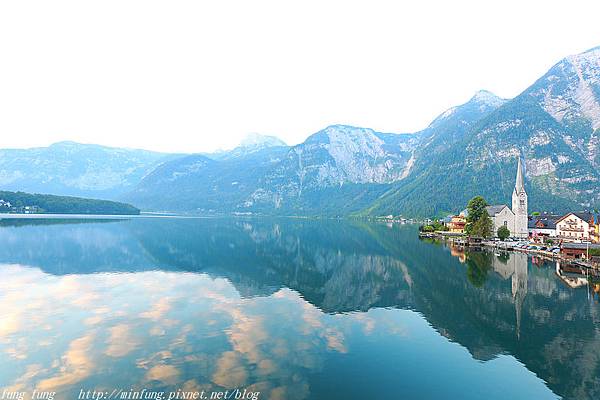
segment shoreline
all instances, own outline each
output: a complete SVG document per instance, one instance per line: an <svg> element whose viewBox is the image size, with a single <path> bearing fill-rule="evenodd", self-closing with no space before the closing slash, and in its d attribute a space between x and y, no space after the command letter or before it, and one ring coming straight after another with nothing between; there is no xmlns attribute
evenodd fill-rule
<svg viewBox="0 0 600 400"><path fill-rule="evenodd" d="M600 267L593 264L586 260L567 258L563 256L559 253L555 253L537 249L520 248L515 246L519 242L529 242L529 239L513 242L507 242L482 240L476 243L469 243L469 238L461 234L450 234L438 232L430 232L426 233L419 233L420 238L442 239L444 242L448 241L459 246L470 247L485 247L489 249L519 252L529 254L533 256L537 256L549 261L558 261L596 271L600 271Z"/></svg>

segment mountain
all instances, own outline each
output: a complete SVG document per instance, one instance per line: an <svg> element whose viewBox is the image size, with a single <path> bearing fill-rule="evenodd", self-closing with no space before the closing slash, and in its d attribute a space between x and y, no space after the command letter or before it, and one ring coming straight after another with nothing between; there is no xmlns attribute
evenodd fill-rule
<svg viewBox="0 0 600 400"><path fill-rule="evenodd" d="M418 141L417 135L402 135L376 132L370 129L338 125L334 125L312 135L304 143L289 147L279 141L270 139L251 142L217 158L201 155L195 155L166 162L146 177L125 199L141 207L161 210L213 212L253 212L295 214L345 213L358 210L372 202L385 191L390 183L400 180L407 176L412 164L411 157Z"/></svg>
<svg viewBox="0 0 600 400"><path fill-rule="evenodd" d="M524 158L531 211L542 210L563 212L567 209L596 208L600 205L599 129L600 125L600 47L581 54L563 59L531 86L514 99L497 104L496 108L464 130L449 123L450 131L432 135L433 139L424 141L416 159L414 173L363 212L378 214L396 211L412 215L440 215L457 211L474 195L481 194L492 203L509 203L516 170L516 157ZM435 121L429 129L436 127Z"/></svg>
<svg viewBox="0 0 600 400"><path fill-rule="evenodd" d="M68 195L114 199L128 191L157 166L172 157L166 154L142 150L115 148L70 142L60 142L47 147L24 149L0 149L0 189L61 195Z"/></svg>
<svg viewBox="0 0 600 400"><path fill-rule="evenodd" d="M600 207L600 46L577 55L566 57L514 99L502 99L487 91L479 91L467 102L442 112L427 128L415 133L393 134L344 125L332 125L310 136L302 143L290 147L276 137L252 134L233 150L214 153L173 156L136 150L111 149L99 146L62 143L41 149L0 151L0 188L112 198L116 196L146 210L212 213L249 213L291 215L399 215L423 217L459 212L474 195L482 195L491 203L510 203L518 156L524 161L530 211L540 210L558 212Z"/></svg>
<svg viewBox="0 0 600 400"><path fill-rule="evenodd" d="M476 123L496 110L508 101L503 99L486 90L481 90L476 93L467 103L448 109L438 116L427 128L420 132L420 145L415 154L415 168L412 175L427 168L436 161L438 155L459 144L464 138L467 133Z"/></svg>
<svg viewBox="0 0 600 400"><path fill-rule="evenodd" d="M247 210L240 207L256 189L261 178L268 173L274 165L281 161L288 151L287 147L277 146L244 153L223 155L217 159L204 155L192 155L168 161L159 166L122 198L144 209L167 211L187 211L207 213L219 212L224 213Z"/></svg>
<svg viewBox="0 0 600 400"><path fill-rule="evenodd" d="M143 207L180 210L307 215L385 215L389 214L421 217L459 212L474 195L482 195L491 203L509 203L513 187L518 155L524 160L527 187L531 210L562 211L600 206L600 161L599 157L600 113L600 47L563 59L515 99L502 99L487 91L478 91L467 103L445 110L427 128L413 134L392 134L343 125L334 125L312 135L304 143L289 147L277 142L271 146L242 146L197 169L190 169L183 160L175 160L158 169L178 178L166 182L153 173L143 180L126 199ZM258 136L252 143L271 143Z"/></svg>

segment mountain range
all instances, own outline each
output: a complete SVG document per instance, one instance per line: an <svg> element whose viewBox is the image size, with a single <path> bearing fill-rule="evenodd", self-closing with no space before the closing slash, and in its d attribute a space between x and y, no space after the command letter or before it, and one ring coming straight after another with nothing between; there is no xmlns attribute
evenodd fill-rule
<svg viewBox="0 0 600 400"><path fill-rule="evenodd" d="M235 149L211 154L168 154L63 142L44 148L17 150L0 150L0 189L95 197L127 201L144 210L218 214L241 213L291 215L402 215L420 217L458 212L472 196L481 194L491 203L509 203L516 171L517 156L523 159L531 210L562 212L568 209L600 208L600 46L580 54L564 58L514 99L502 99L487 91L479 91L466 103L446 110L425 129L414 133L381 133L371 129L340 125L332 125L310 136L302 143L290 147L275 137L252 134Z"/></svg>

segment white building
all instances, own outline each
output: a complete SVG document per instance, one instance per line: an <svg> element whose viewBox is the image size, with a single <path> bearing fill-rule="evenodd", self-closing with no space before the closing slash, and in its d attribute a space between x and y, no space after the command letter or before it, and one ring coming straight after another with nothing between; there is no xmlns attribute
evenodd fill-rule
<svg viewBox="0 0 600 400"><path fill-rule="evenodd" d="M493 222L493 231L495 235L499 227L506 226L513 237L526 238L529 236L528 231L528 200L524 185L524 180L520 158L518 158L517 172L516 177L515 187L512 194L512 210L506 205L498 205L488 206L487 210Z"/></svg>
<svg viewBox="0 0 600 400"><path fill-rule="evenodd" d="M499 227L503 226L507 227L510 231L512 236L514 231L514 225L515 215L511 209L506 205L495 205L486 207L487 211L491 218L493 223L493 232L495 236Z"/></svg>
<svg viewBox="0 0 600 400"><path fill-rule="evenodd" d="M590 241L594 228L593 224L594 216L590 213L568 213L557 221L556 226L557 236L561 239L572 242L585 242Z"/></svg>

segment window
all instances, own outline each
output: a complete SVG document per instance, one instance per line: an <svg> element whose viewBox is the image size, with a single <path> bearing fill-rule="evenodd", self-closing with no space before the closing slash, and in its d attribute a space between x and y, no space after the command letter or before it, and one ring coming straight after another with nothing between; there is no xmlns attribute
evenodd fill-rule
<svg viewBox="0 0 600 400"><path fill-rule="evenodd" d="M507 222L505 219L504 224L504 226L507 227Z"/></svg>

